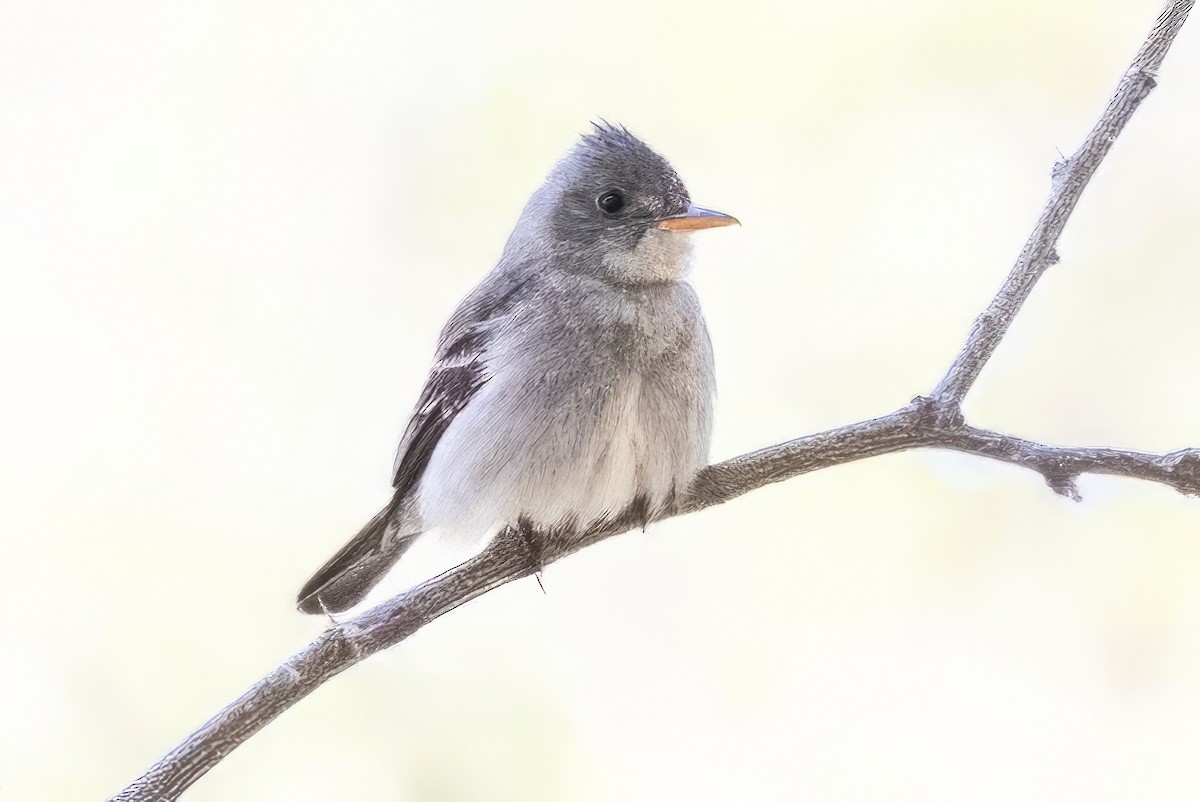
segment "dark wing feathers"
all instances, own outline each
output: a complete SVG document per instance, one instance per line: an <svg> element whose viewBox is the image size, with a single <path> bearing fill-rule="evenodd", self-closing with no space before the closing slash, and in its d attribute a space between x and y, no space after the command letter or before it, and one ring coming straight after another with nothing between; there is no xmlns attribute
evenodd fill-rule
<svg viewBox="0 0 1200 802"><path fill-rule="evenodd" d="M452 351L432 369L417 406L401 440L396 461L393 485L398 496L404 496L415 487L425 469L436 445L454 418L486 382L486 373L481 357L486 338L481 332L471 332L451 345Z"/></svg>
<svg viewBox="0 0 1200 802"><path fill-rule="evenodd" d="M394 561L379 556L388 543L386 536L389 524L397 506L398 495L385 507L353 538L334 555L307 581L298 594L297 602L300 610L311 615L326 611L339 612L357 604ZM393 551L401 554L408 544L407 540L393 543Z"/></svg>
<svg viewBox="0 0 1200 802"><path fill-rule="evenodd" d="M485 354L491 334L490 323L510 312L518 301L527 296L534 286L536 277L526 278L501 291L490 284L505 277L492 274L493 282L486 282L467 298L447 324L442 334L435 363L399 445L394 470L393 485L398 496L404 496L414 488L422 475L438 442L456 416L487 381Z"/></svg>
<svg viewBox="0 0 1200 802"><path fill-rule="evenodd" d="M443 330L432 370L399 445L394 471L392 501L306 583L299 596L300 609L306 612L341 611L360 601L401 556L419 532L419 520L399 531L395 527L397 513L410 497L425 470L435 447L458 413L462 411L487 380L486 351L497 320L511 313L516 303L529 295L537 280L536 276L517 281L496 271L461 304Z"/></svg>
<svg viewBox="0 0 1200 802"><path fill-rule="evenodd" d="M326 610L339 612L358 603L383 576L408 547L420 530L398 531L395 537L387 536L392 520L419 480L438 441L457 413L462 410L486 380L482 359L486 338L481 331L470 329L441 350L423 390L420 399L401 441L395 470L393 499L363 529L322 566L300 591L298 600L301 611L315 614Z"/></svg>

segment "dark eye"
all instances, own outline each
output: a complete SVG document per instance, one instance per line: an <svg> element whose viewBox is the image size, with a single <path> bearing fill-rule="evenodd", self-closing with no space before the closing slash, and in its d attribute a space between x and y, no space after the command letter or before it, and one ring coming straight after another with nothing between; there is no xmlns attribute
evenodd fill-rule
<svg viewBox="0 0 1200 802"><path fill-rule="evenodd" d="M604 213L608 215L614 215L620 212L626 206L626 201L623 195L617 190L609 190L600 195L596 201L597 207Z"/></svg>

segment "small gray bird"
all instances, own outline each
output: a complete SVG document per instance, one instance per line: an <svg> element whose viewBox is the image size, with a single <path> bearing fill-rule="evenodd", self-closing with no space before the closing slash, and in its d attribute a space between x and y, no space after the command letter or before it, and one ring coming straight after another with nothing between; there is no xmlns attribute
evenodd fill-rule
<svg viewBox="0 0 1200 802"><path fill-rule="evenodd" d="M492 535L507 526L568 534L622 515L644 523L669 510L707 460L715 385L711 345L696 294L686 280L691 254L690 232L739 222L731 216L692 205L684 185L669 163L623 127L597 123L554 168L527 204L494 269L461 303L442 330L431 371L397 451L392 500L303 586L297 602L304 613L339 612L359 602L404 553L417 535L432 529L458 536Z"/></svg>

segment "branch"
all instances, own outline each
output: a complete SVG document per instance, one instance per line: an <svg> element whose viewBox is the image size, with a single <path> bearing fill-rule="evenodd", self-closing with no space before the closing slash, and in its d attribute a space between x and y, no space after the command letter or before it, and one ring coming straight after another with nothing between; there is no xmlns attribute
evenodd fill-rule
<svg viewBox="0 0 1200 802"><path fill-rule="evenodd" d="M633 520L617 520L588 532L581 538L547 536L533 555L527 538L513 529L503 531L478 556L344 623L333 626L197 730L113 800L172 800L242 742L327 680L377 652L397 644L437 618L507 582L530 576L547 564L637 525ZM923 398L891 414L784 443L704 468L675 513L663 517L692 513L730 500L757 488L804 473L869 457L921 447L952 449L1026 467L1041 473L1055 491L1078 499L1073 480L1081 473L1113 474L1162 483L1188 495L1200 495L1200 448L1159 455L1099 448L1057 448L961 424L947 429L939 419L936 405Z"/></svg>
<svg viewBox="0 0 1200 802"><path fill-rule="evenodd" d="M923 397L889 415L790 441L705 468L697 478L679 513L689 513L723 503L759 487L805 473L864 458L918 448L933 448L958 451L1023 467L1040 473L1053 491L1077 501L1082 499L1074 482L1083 474L1116 475L1164 484L1188 496L1200 496L1200 449L1192 448L1160 455L1105 448L1069 448L1052 446L968 425L960 416L948 419L942 402Z"/></svg>
<svg viewBox="0 0 1200 802"><path fill-rule="evenodd" d="M1074 208L1095 171L1131 117L1156 84L1156 76L1170 46L1194 5L1194 0L1175 0L1164 8L1150 34L1135 56L1100 118L1074 155L1055 164L1052 174L1052 192L1031 234L1006 280L988 307L975 321L966 344L932 393L935 399L953 407L960 405L1045 270L1059 261L1056 245Z"/></svg>
<svg viewBox="0 0 1200 802"><path fill-rule="evenodd" d="M242 742L327 680L377 652L397 644L437 618L507 582L533 575L544 565L633 527L634 520L616 520L586 533L583 538L547 537L535 556L522 533L505 529L478 556L344 623L333 626L197 730L113 800L172 800ZM1200 496L1200 448L1160 455L1096 448L1057 448L965 425L946 428L931 400L921 398L892 414L787 442L705 468L672 517L721 504L757 488L804 473L873 456L922 447L951 449L1014 464L1040 472L1055 491L1077 498L1073 479L1084 472L1125 476L1161 483L1188 495Z"/></svg>
<svg viewBox="0 0 1200 802"><path fill-rule="evenodd" d="M1038 472L1056 493L1079 500L1076 478L1085 473L1111 474L1160 483L1190 496L1200 496L1200 448L1159 455L1103 448L1060 448L970 426L961 416L961 403L1045 269L1058 260L1054 247L1089 179L1155 81L1154 76L1195 0L1175 0L1164 10L1091 133L1073 157L1056 165L1051 195L1015 266L986 311L976 320L964 347L934 391L887 415L772 446L703 469L666 519L726 502L762 486L838 464L916 448L948 449L1005 462ZM551 562L640 524L628 518L607 521L584 533L545 532L532 539L518 531L506 528L476 557L348 621L333 626L190 735L112 800L173 800L241 743L327 680L377 652L397 644L436 618L510 581L532 575Z"/></svg>

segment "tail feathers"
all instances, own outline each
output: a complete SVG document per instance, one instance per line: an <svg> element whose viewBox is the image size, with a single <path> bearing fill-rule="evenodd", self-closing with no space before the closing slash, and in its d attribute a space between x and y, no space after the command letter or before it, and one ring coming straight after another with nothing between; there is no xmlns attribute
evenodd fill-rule
<svg viewBox="0 0 1200 802"><path fill-rule="evenodd" d="M395 500L379 512L308 580L298 594L298 607L302 612L313 614L344 611L360 602L402 556L420 532L420 527L410 509L410 505L401 500Z"/></svg>

